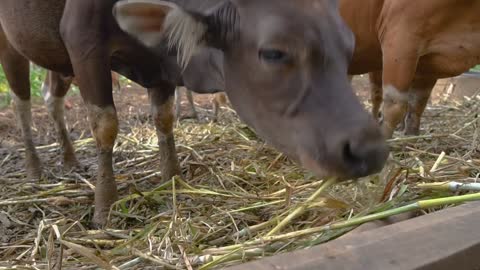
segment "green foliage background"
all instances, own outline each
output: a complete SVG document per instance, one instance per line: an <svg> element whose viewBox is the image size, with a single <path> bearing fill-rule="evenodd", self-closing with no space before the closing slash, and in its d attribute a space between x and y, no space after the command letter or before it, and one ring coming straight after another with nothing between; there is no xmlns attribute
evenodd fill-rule
<svg viewBox="0 0 480 270"><path fill-rule="evenodd" d="M31 93L33 97L41 97L41 87L46 74L46 70L35 65L31 65L30 68ZM0 71L0 109L6 106L10 103L11 99L8 83L5 75L2 68Z"/></svg>

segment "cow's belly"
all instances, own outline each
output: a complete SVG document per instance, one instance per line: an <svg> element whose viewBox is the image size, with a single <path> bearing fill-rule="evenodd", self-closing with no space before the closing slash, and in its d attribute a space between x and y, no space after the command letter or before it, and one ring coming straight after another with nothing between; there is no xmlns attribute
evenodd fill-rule
<svg viewBox="0 0 480 270"><path fill-rule="evenodd" d="M419 60L417 71L417 74L425 76L434 76L438 78L443 78L456 76L461 74L467 71L475 65L480 64L480 52L472 53L468 54L464 54L456 52L450 52L448 53L439 53L429 54L422 57Z"/></svg>
<svg viewBox="0 0 480 270"><path fill-rule="evenodd" d="M371 72L373 71L377 71L382 69L382 51L378 48L373 47L364 49L360 48L357 44L354 54L350 63L348 71L349 75L358 75Z"/></svg>
<svg viewBox="0 0 480 270"><path fill-rule="evenodd" d="M468 70L472 67L480 63L480 27L478 31L447 31L431 40L419 60L417 72L422 75L434 75L439 78L456 76Z"/></svg>
<svg viewBox="0 0 480 270"><path fill-rule="evenodd" d="M467 71L474 66L480 63L480 60L478 56L474 56L466 57L461 55L447 54L431 54L420 58L417 69L417 74L421 76L432 76L438 78L442 78L453 77L461 74Z"/></svg>
<svg viewBox="0 0 480 270"><path fill-rule="evenodd" d="M0 22L4 33L9 43L19 52L31 61L43 67L56 71L67 73L71 73L71 66L68 54L61 38L59 30L63 11L65 4L65 0L0 0Z"/></svg>

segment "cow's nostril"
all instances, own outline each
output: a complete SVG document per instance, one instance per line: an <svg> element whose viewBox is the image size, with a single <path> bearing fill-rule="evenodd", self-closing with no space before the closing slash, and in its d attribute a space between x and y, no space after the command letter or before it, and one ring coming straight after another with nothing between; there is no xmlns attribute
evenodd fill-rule
<svg viewBox="0 0 480 270"><path fill-rule="evenodd" d="M344 160L348 163L353 163L355 162L357 158L352 152L351 145L349 142L345 142L343 145L343 156Z"/></svg>
<svg viewBox="0 0 480 270"><path fill-rule="evenodd" d="M347 175L356 178L366 176L380 170L383 166L388 155L388 149L384 141L378 137L378 139L367 136L354 136L353 139L346 140L341 143L341 162L343 163L343 167Z"/></svg>
<svg viewBox="0 0 480 270"><path fill-rule="evenodd" d="M353 149L351 143L347 141L343 145L343 159L347 166L347 170L351 171L353 176L362 176L368 173L369 170L367 160L369 159L368 155L372 153L364 153L358 149Z"/></svg>

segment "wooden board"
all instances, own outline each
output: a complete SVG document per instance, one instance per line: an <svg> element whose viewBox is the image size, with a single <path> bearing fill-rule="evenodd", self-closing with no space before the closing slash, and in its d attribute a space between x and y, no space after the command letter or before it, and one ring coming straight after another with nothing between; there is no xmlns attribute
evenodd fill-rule
<svg viewBox="0 0 480 270"><path fill-rule="evenodd" d="M474 202L440 211L377 229L356 234L346 238L335 240L325 244L308 249L280 255L228 268L230 270L305 270L309 269L334 270L480 270L480 202Z"/></svg>

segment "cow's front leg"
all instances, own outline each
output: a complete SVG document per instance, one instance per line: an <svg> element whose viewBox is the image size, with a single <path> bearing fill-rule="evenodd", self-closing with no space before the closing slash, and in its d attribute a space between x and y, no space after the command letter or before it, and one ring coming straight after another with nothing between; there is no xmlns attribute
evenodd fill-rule
<svg viewBox="0 0 480 270"><path fill-rule="evenodd" d="M93 225L103 227L106 223L110 207L117 198L117 189L114 177L112 163L113 146L118 132L118 121L112 93L112 80L110 62L111 44L107 41L108 34L104 29L108 29L109 19L103 16L107 11L111 13L111 1L96 1L90 10L80 7L85 1L66 1L64 12L60 27L62 38L69 54L77 83L87 108L87 113L90 126L96 145L98 163L97 180L95 186L95 207L93 219Z"/></svg>
<svg viewBox="0 0 480 270"><path fill-rule="evenodd" d="M161 87L148 89L149 97L151 104L151 111L158 138L161 171L163 180L168 180L172 177L180 173L180 169L177 155L175 147L175 143L173 131L173 127L175 119L173 110L174 104L174 100L175 86L165 82Z"/></svg>
<svg viewBox="0 0 480 270"><path fill-rule="evenodd" d="M91 131L96 143L97 157L98 161L97 180L95 186L95 207L93 221L94 227L102 227L106 224L109 210L114 201L117 199L117 189L114 177L112 162L113 147L115 142L118 130L118 121L113 99L111 77L107 54L102 50L92 51L88 58L82 58L82 53L77 54L77 50L72 50L71 56L76 79L83 99L87 107L87 114Z"/></svg>
<svg viewBox="0 0 480 270"><path fill-rule="evenodd" d="M113 156L113 148L118 130L118 122L115 107L111 104L96 105L90 103L88 106L88 116L92 133L97 145L97 151L98 165L97 180L95 190L95 209L93 223L98 226L102 226L105 225L110 207L117 198L117 189L114 177L112 162Z"/></svg>

